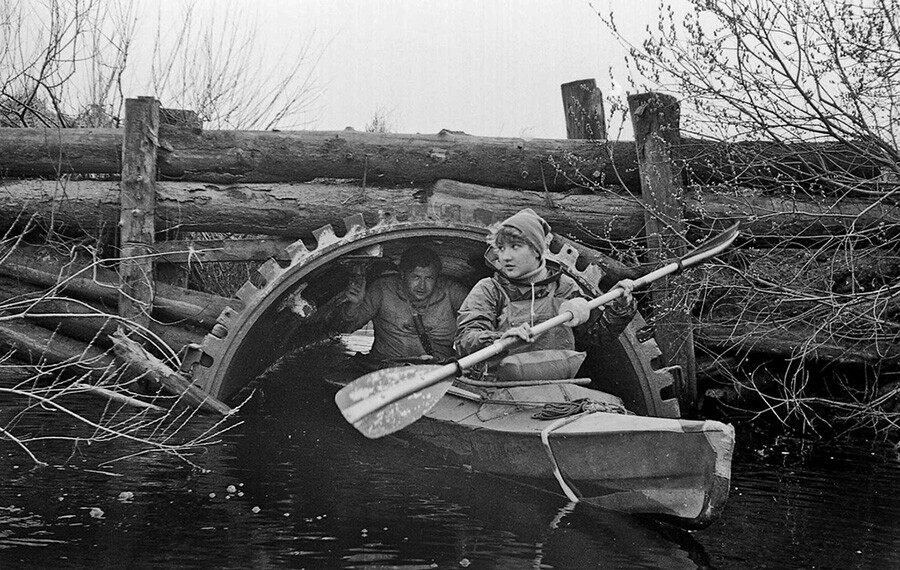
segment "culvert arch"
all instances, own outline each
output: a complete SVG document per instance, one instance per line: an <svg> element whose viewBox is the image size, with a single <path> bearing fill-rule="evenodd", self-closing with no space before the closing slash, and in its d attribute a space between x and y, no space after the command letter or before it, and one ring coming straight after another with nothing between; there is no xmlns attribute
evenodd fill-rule
<svg viewBox="0 0 900 570"><path fill-rule="evenodd" d="M351 265L361 264L373 271L399 256L399 252L413 243L428 245L441 255L446 272L470 286L478 279L489 274L483 260L488 227L496 220L490 212L479 211L467 213L455 209L439 213L422 211L403 220L382 213L372 226L367 226L361 214L344 219L344 233L339 236L330 225L313 232L313 241L298 240L286 249L287 264L271 259L260 267L257 278L247 282L237 294L243 305L241 309L226 308L200 346L185 358L185 368L194 383L216 398L227 401L275 361L287 350L331 334L340 295L351 276ZM589 355L585 365L597 388L619 395L635 413L668 417L679 417L678 403L672 390L675 369L655 366L660 353L655 341L641 334L647 325L639 314L618 339L587 347ZM587 293L594 296L602 292L598 285L605 272L598 264L579 262L579 250L560 240L553 240L550 259L576 280Z"/></svg>

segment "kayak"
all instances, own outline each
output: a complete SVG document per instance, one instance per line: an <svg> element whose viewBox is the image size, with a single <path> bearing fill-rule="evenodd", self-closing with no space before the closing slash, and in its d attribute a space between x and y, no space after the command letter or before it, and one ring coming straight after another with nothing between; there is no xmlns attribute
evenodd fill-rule
<svg viewBox="0 0 900 570"><path fill-rule="evenodd" d="M576 384L562 383L492 389L456 383L423 417L396 434L434 447L471 469L564 495L571 500L614 511L664 518L689 529L706 527L721 513L729 492L734 429L720 422L640 416L627 412L618 397Z"/></svg>

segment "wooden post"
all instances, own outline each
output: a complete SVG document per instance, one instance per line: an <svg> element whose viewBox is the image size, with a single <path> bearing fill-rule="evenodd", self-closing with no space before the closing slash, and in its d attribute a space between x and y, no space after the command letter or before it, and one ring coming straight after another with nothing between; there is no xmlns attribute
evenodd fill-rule
<svg viewBox="0 0 900 570"><path fill-rule="evenodd" d="M671 149L680 141L680 106L674 97L656 92L628 96L629 107L632 118L645 212L645 229L647 240L649 261L658 262L682 255L686 251L685 234L683 197L684 191L680 176L672 160ZM672 295L678 277L658 280L650 289L654 311L655 335L666 365L680 365L682 370L680 382L676 383L682 414L692 414L697 398L696 369L694 354L692 325L689 312L678 297Z"/></svg>
<svg viewBox="0 0 900 570"><path fill-rule="evenodd" d="M565 114L568 139L606 140L607 136L606 129L604 104L602 94L597 87L594 79L585 79L562 84L561 88Z"/></svg>
<svg viewBox="0 0 900 570"><path fill-rule="evenodd" d="M149 96L126 100L125 111L125 123L122 154L120 229L120 274L119 315L145 327L149 326L154 294L154 262L150 255L154 244L157 165L156 166L159 127L159 102Z"/></svg>

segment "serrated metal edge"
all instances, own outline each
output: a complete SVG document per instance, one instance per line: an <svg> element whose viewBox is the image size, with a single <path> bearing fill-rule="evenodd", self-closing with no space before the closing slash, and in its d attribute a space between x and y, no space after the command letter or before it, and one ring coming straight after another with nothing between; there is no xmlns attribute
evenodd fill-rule
<svg viewBox="0 0 900 570"><path fill-rule="evenodd" d="M202 355L207 356L213 363L231 341L227 338L229 330L233 330L233 324L256 303L263 299L278 278L313 258L329 246L340 243L351 243L360 236L374 230L382 230L389 226L402 225L407 222L399 221L390 211L379 211L377 221L372 227L367 227L362 214L355 214L344 219L345 234L341 238L336 235L332 226L328 224L312 232L317 247L309 249L301 238L286 247L286 254L292 260L287 267L282 267L272 258L260 267L260 273L267 285L258 287L247 281L236 296L245 303L242 312L227 307L218 318L215 333L206 334L198 350L203 354L194 358L191 371L196 378L193 382L206 391L213 380L197 373ZM492 229L503 219L493 211L478 208L469 210L457 205L442 205L439 211L429 211L426 205L411 209L410 220L414 222L461 223ZM652 361L659 356L660 351L654 339L639 343L633 333L627 339L635 348L643 373L657 390L662 390L673 384L672 374L665 369L654 369ZM548 257L565 267L567 271L597 289L600 280L605 274L601 268L590 262L582 270L576 269L579 252L575 249L564 245L558 253L549 253ZM679 417L677 400L664 400L658 397L664 409L672 417Z"/></svg>
<svg viewBox="0 0 900 570"><path fill-rule="evenodd" d="M661 355L661 351L655 339L651 338L642 342L638 341L635 332L643 323L643 318L638 314L623 334L629 344L633 347L636 358L641 369L640 373L648 379L648 388L653 391L652 395L657 402L655 413L662 417L680 418L680 408L677 398L663 398L661 392L674 384L675 380L670 368L656 368L654 361ZM601 268L589 261L583 270L577 269L577 263L580 253L574 248L564 243L558 252L548 251L547 258L565 267L569 274L575 276L599 291L599 283L605 274Z"/></svg>

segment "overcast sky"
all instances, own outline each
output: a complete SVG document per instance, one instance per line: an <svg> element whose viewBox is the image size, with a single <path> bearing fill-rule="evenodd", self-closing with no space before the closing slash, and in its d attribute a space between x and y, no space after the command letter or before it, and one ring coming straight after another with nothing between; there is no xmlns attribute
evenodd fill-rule
<svg viewBox="0 0 900 570"><path fill-rule="evenodd" d="M433 133L445 128L482 136L566 138L560 90L561 83L595 77L602 89L608 90L611 65L623 84L627 81L621 68L623 50L609 34L596 12L616 9L617 22L637 36L648 24L655 24L656 2L651 0L475 0L445 0L438 2L413 0L256 0L250 3L261 39L272 43L271 53L278 53L278 45L303 41L311 36L321 56L314 73L315 83L325 91L316 109L305 117L313 129L332 130L352 126L360 131L378 113L385 116L393 132Z"/></svg>
<svg viewBox="0 0 900 570"><path fill-rule="evenodd" d="M602 87L608 86L610 66L620 66L623 53L587 0L453 0L438 2L411 0L350 1L344 0L303 0L302 12L294 7L298 2L278 1L281 21L315 22L319 37L330 39L316 74L326 91L319 129L353 127L360 129L378 112L386 114L395 131L431 133L446 128L484 136L566 138L560 86L564 82L594 77ZM627 6L636 29L642 29L647 22L640 12L655 14L655 1L614 2L619 7ZM609 10L610 1L595 2L596 9Z"/></svg>
<svg viewBox="0 0 900 570"><path fill-rule="evenodd" d="M314 84L324 91L317 105L301 118L307 129L338 130L349 126L361 131L377 113L385 117L392 132L413 133L435 133L445 128L483 136L538 138L566 138L560 84L593 77L604 91L609 90L611 66L618 82L627 83L622 66L623 48L613 39L596 13L616 9L616 22L636 39L648 24L655 25L656 0L442 0L231 0L229 4L248 9L247 20L258 28L257 40L269 43L268 53L277 55L289 47L313 38L313 50L321 55L313 73ZM199 13L220 14L226 2L199 0ZM180 0L169 0L161 5L175 12Z"/></svg>

